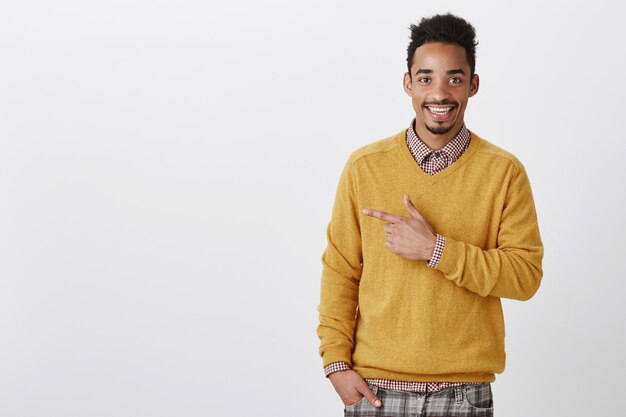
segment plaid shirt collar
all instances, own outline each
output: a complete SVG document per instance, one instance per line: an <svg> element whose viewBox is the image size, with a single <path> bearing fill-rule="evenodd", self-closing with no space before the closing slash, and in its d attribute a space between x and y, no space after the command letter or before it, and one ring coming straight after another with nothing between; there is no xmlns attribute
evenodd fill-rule
<svg viewBox="0 0 626 417"><path fill-rule="evenodd" d="M431 149L418 137L414 129L415 117L407 130L406 139L408 147L411 153L420 167L425 168L429 161L435 154L439 154L445 156L447 160L447 166L459 159L468 147L471 139L471 134L464 124L459 132L451 141L438 151Z"/></svg>

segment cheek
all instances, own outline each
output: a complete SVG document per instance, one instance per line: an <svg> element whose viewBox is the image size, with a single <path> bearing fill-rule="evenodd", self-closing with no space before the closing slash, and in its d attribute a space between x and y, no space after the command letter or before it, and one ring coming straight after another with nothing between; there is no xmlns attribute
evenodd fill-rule
<svg viewBox="0 0 626 417"><path fill-rule="evenodd" d="M459 106L461 110L465 108L467 104L468 98L468 97L464 95L459 95L461 96L455 97L455 99L459 104Z"/></svg>
<svg viewBox="0 0 626 417"><path fill-rule="evenodd" d="M421 102L415 99L412 100L412 105L415 111L419 114L421 109L422 109Z"/></svg>

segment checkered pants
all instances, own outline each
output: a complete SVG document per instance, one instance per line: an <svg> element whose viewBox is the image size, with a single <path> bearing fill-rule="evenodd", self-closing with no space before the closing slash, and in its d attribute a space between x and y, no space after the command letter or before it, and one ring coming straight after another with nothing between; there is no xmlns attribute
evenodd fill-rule
<svg viewBox="0 0 626 417"><path fill-rule="evenodd" d="M493 400L490 382L485 382L480 384L458 386L445 388L437 392L417 393L383 389L375 386L369 387L381 400L383 405L379 408L374 407L365 398L353 405L346 406L344 412L345 417L480 417L493 417Z"/></svg>

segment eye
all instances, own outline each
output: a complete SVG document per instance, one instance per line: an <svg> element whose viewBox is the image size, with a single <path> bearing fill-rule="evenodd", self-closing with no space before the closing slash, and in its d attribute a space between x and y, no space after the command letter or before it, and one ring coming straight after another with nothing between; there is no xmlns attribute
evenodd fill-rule
<svg viewBox="0 0 626 417"><path fill-rule="evenodd" d="M419 77L417 80L417 82L422 84L426 84L430 83L430 78L426 77Z"/></svg>
<svg viewBox="0 0 626 417"><path fill-rule="evenodd" d="M462 79L458 77L453 77L448 81L452 84L460 84L462 81Z"/></svg>

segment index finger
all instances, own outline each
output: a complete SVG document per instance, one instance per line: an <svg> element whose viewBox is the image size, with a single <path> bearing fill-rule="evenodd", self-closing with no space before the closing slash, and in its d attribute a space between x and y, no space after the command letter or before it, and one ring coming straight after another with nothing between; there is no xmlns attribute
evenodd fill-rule
<svg viewBox="0 0 626 417"><path fill-rule="evenodd" d="M362 212L366 215L377 218L381 220L386 221L393 223L394 223L398 222L402 220L402 217L381 211L372 209L363 209Z"/></svg>

